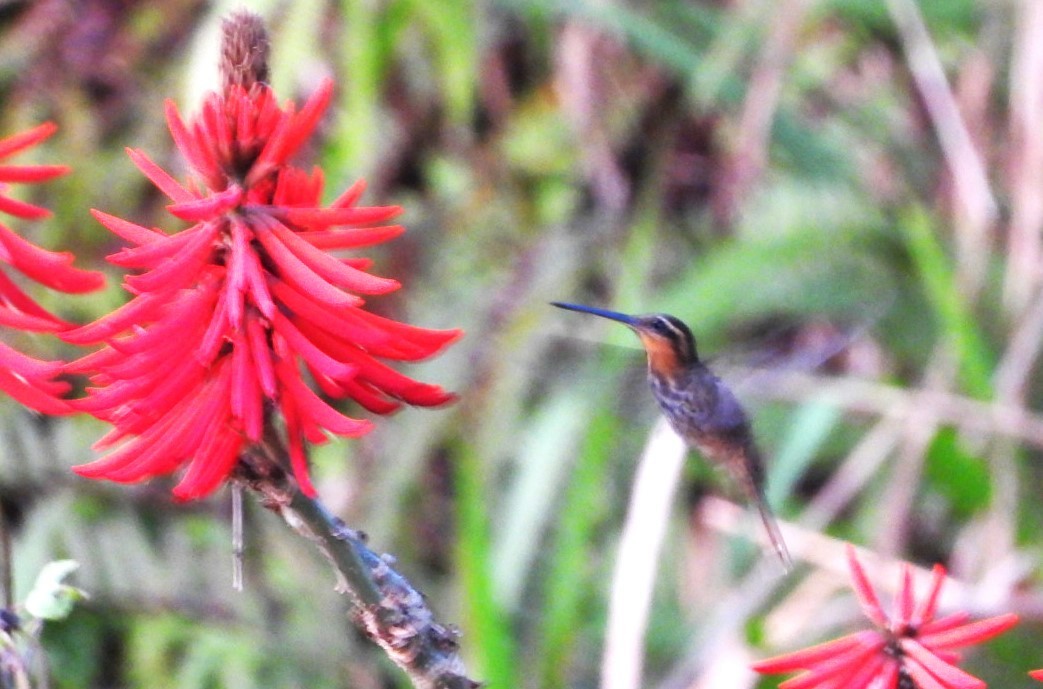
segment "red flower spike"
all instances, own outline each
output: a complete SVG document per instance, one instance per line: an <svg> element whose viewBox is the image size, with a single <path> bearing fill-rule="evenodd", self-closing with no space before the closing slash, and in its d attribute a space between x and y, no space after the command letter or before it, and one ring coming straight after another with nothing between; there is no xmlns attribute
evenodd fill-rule
<svg viewBox="0 0 1043 689"><path fill-rule="evenodd" d="M74 258L71 253L48 251L32 243L0 223L0 261L29 279L52 289L71 294L89 292L102 287L105 278L100 273L73 268L71 264ZM0 343L0 389L25 406L45 414L68 414L74 410L62 397L68 390L69 385L53 380L62 370L62 363L40 361L20 353ZM43 309L4 271L0 271L0 326L28 332L58 332L69 329L72 325ZM57 165L0 165L0 212L30 220L50 215L46 209L8 197L5 193L9 184L43 182L67 173L69 168ZM25 132L0 140L0 161L39 143L53 134L57 127L51 123L45 123Z"/></svg>
<svg viewBox="0 0 1043 689"><path fill-rule="evenodd" d="M383 294L399 287L398 281L368 274L366 258L333 256L328 251L380 244L402 233L401 226L381 224L401 211L395 206L357 207L364 183L356 183L331 206L322 206L323 172L294 167L289 158L304 147L332 99L332 82L325 81L303 107L280 106L267 85L242 73L205 98L199 114L186 120L170 102L165 111L174 142L194 174L182 184L139 151L129 151L134 164L172 201L167 210L190 226L171 235L94 210L97 220L131 245L108 257L111 263L141 271L124 280L135 298L99 321L63 334L71 343L103 345L99 351L69 365L92 376L87 398L74 404L115 426L97 445L109 454L75 471L90 478L132 482L184 469L173 494L182 501L205 497L231 475L242 453L277 436L288 454L288 465L305 494L315 493L308 473L307 448L334 435L352 437L369 432L373 422L344 414L330 399L350 399L369 412L389 413L404 403L431 407L454 399L439 387L417 382L386 366L381 360L415 360L434 355L460 336L460 332L426 330L366 313L361 295Z"/></svg>
<svg viewBox="0 0 1043 689"><path fill-rule="evenodd" d="M903 563L893 618L887 617L853 548L849 545L846 552L855 588L863 611L874 625L872 629L753 664L752 669L762 674L777 674L803 670L801 674L780 684L780 689L897 689L911 686L920 689L983 689L987 684L956 667L958 657L952 650L984 642L1014 626L1019 618L1013 614L1007 614L969 623L967 613L957 613L938 619L934 618L945 571L941 564L934 567L929 591L918 606L915 601L911 567ZM1043 681L1042 671L1032 676Z"/></svg>

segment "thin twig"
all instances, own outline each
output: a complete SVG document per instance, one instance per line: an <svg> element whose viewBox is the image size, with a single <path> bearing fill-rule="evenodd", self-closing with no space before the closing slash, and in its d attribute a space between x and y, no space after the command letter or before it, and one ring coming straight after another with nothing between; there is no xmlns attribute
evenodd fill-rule
<svg viewBox="0 0 1043 689"><path fill-rule="evenodd" d="M792 58L800 29L809 5L808 0L789 0L778 4L766 19L767 35L750 77L742 109L733 138L734 146L726 165L722 197L718 201L718 215L727 222L734 217L740 203L763 174L768 158L769 143L786 73Z"/></svg>
<svg viewBox="0 0 1043 689"><path fill-rule="evenodd" d="M986 229L996 220L998 207L990 187L985 165L975 146L946 77L942 64L916 4L913 0L887 0L887 7L898 31L910 70L936 132L947 167L954 181L957 201L966 219L965 230L959 236L960 264L968 268L965 278L976 288L984 268Z"/></svg>
<svg viewBox="0 0 1043 689"><path fill-rule="evenodd" d="M1028 312L1023 315L1013 331L1006 349L994 375L994 385L997 399L1007 403L1019 403L1023 398L1025 390L1043 348L1043 290L1040 290Z"/></svg>
<svg viewBox="0 0 1043 689"><path fill-rule="evenodd" d="M1043 196L1039 193L1043 185L1043 138L1039 130L1039 123L1043 117L1043 93L1039 87L1043 77L1043 41L1039 40L1043 27L1043 2L1019 3L1021 15L1013 52L1010 79L1010 116L1009 127L1012 166L1010 172L1011 204L1004 283L1004 300L1013 313L1019 313L1041 281L1040 261L1043 254L1039 231L1043 228Z"/></svg>
<svg viewBox="0 0 1043 689"><path fill-rule="evenodd" d="M881 504L886 505L878 520L875 537L876 550L886 555L896 556L904 551L911 521L910 516L920 484L926 451L938 428L938 416L931 402L934 393L944 391L952 382L955 372L952 357L947 355L944 347L939 347L931 357L923 387L915 390L922 403L914 404L909 414L905 416L901 442L895 462L882 497Z"/></svg>
<svg viewBox="0 0 1043 689"><path fill-rule="evenodd" d="M1037 415L1020 405L983 402L948 392L924 390L910 390L871 381L852 378L834 378L790 371L779 371L771 374L772 383L749 391L750 395L767 399L804 400L811 398L830 399L840 407L850 411L892 416L904 416L919 405L931 405L941 424L950 424L963 430L1007 436L1043 448L1043 416Z"/></svg>
<svg viewBox="0 0 1043 689"><path fill-rule="evenodd" d="M232 551L233 561L232 584L234 591L243 592L243 562L244 554L243 519L242 486L238 482L231 485L232 515Z"/></svg>

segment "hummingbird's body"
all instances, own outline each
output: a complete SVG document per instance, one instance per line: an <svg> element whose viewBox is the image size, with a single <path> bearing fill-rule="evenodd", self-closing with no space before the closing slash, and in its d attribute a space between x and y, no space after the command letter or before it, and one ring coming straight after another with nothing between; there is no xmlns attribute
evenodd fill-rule
<svg viewBox="0 0 1043 689"><path fill-rule="evenodd" d="M733 392L699 359L692 333L682 321L665 314L632 316L574 304L554 303L558 307L608 318L628 325L640 338L648 356L648 376L654 397L673 428L690 446L694 447L708 460L726 469L740 485L746 498L757 506L774 549L788 570L792 565L790 555L764 495L764 465L754 440L746 414Z"/></svg>

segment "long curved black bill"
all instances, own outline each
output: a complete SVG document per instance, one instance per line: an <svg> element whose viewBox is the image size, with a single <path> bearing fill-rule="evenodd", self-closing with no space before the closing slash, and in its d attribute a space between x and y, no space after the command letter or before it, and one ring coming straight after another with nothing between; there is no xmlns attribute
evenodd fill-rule
<svg viewBox="0 0 1043 689"><path fill-rule="evenodd" d="M623 323L629 325L635 325L637 320L635 317L621 313L589 306L569 303L557 302L550 302L554 306L563 309L577 312L590 314Z"/></svg>

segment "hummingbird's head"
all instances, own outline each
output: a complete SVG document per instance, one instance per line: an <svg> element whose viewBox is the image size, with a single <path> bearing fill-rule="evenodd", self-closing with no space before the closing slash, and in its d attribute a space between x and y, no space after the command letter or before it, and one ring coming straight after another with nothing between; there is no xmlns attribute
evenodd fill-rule
<svg viewBox="0 0 1043 689"><path fill-rule="evenodd" d="M654 372L663 375L671 375L685 366L697 362L698 358L695 340L689 328L680 320L668 314L654 314L639 316L633 316L588 306L567 303L551 302L555 306L565 309L598 316L623 323L632 329L639 336L648 356L650 369Z"/></svg>

